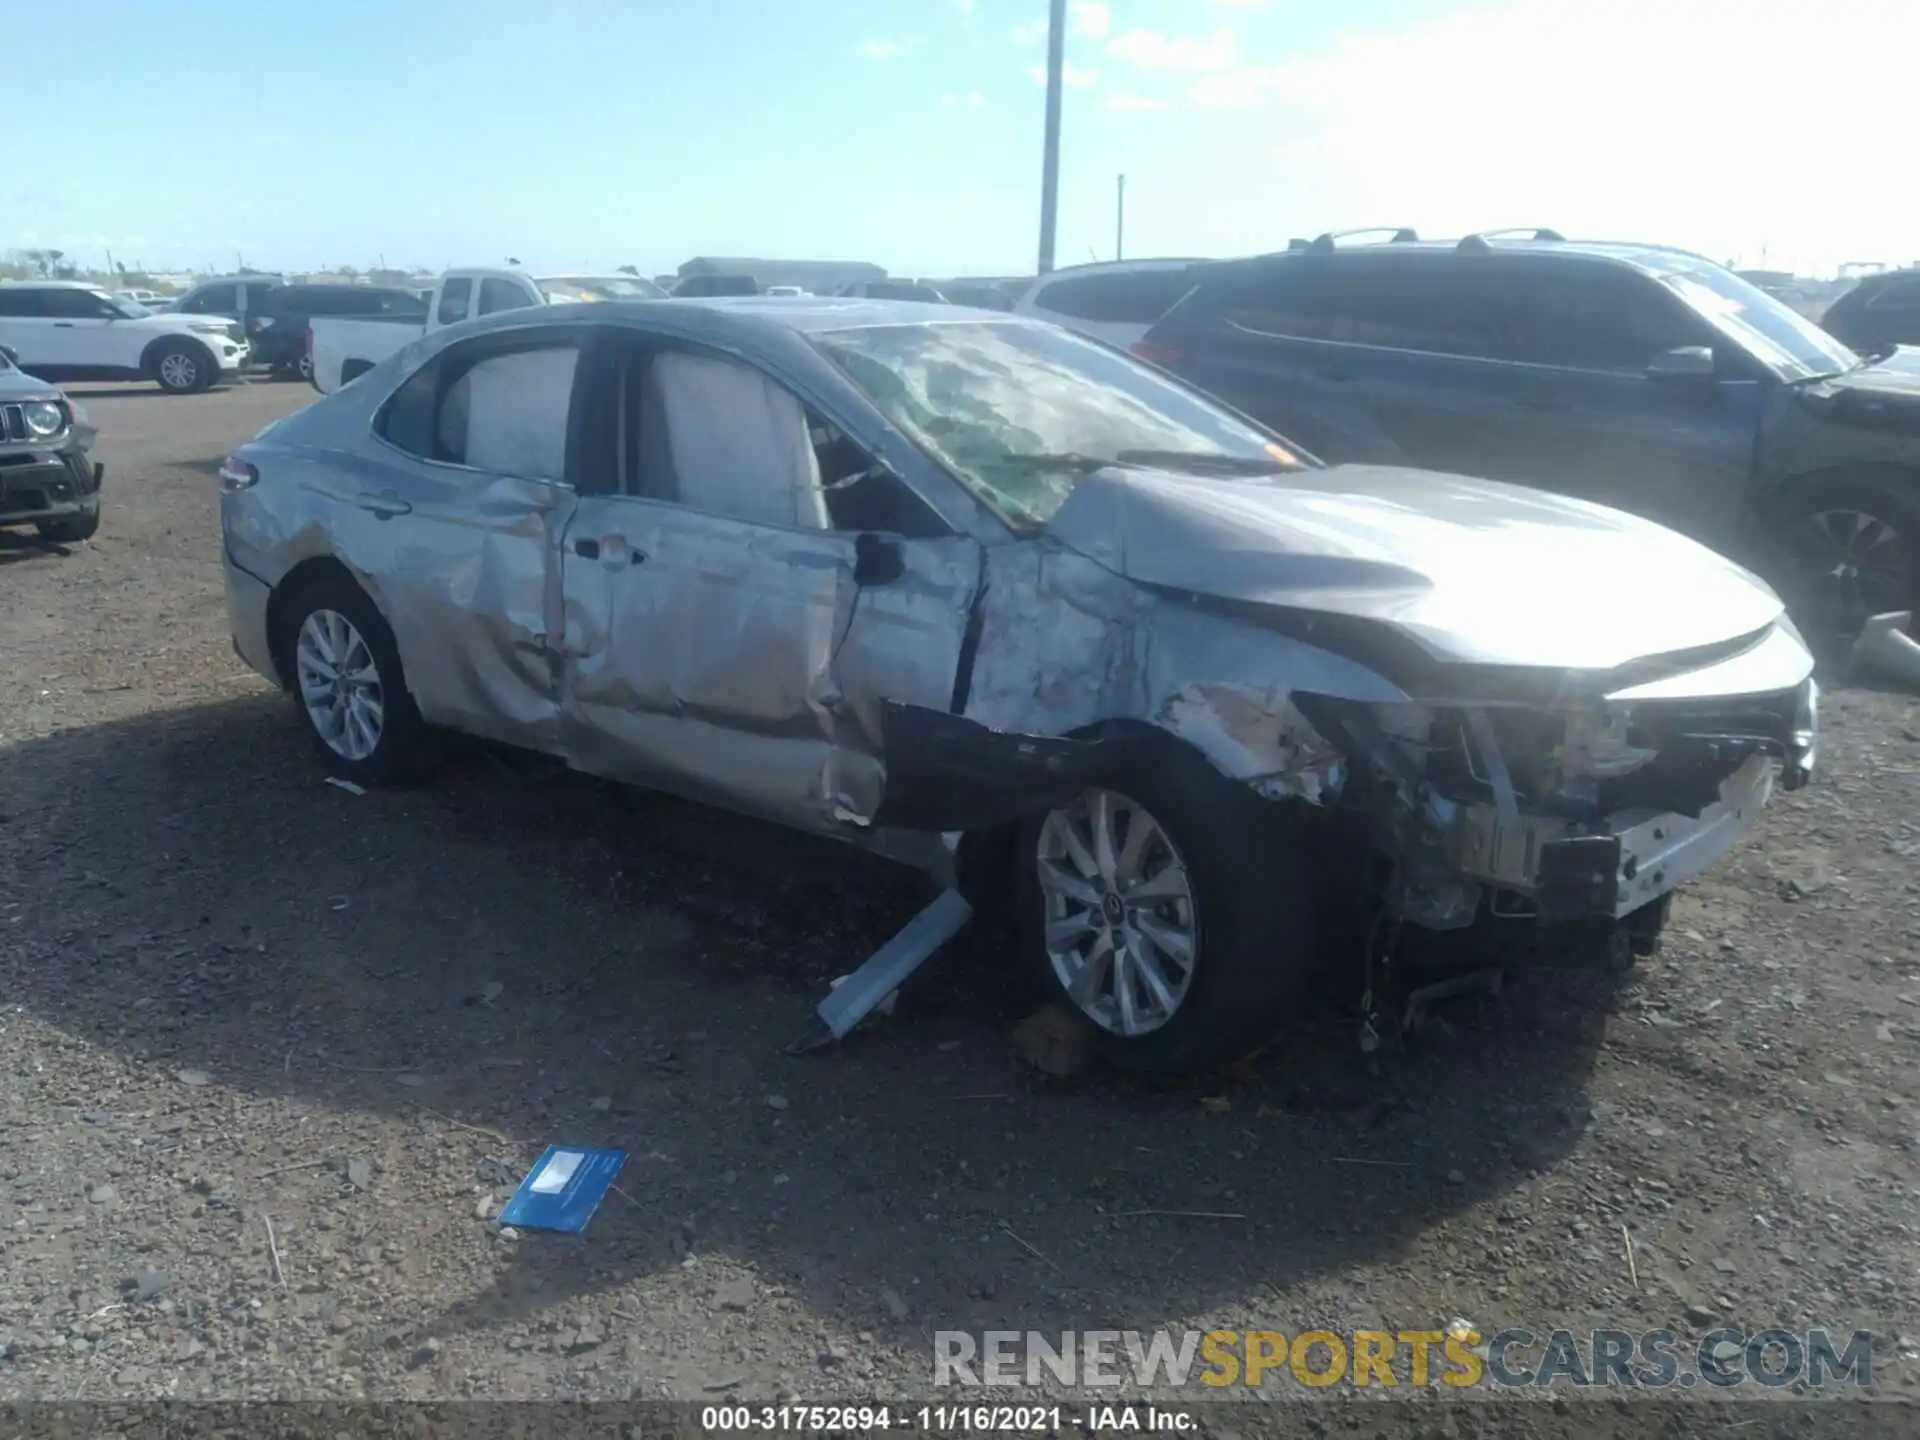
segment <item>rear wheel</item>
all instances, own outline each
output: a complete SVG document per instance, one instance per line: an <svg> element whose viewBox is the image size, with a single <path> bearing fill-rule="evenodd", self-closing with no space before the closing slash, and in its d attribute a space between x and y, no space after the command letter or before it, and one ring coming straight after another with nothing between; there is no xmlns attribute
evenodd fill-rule
<svg viewBox="0 0 1920 1440"><path fill-rule="evenodd" d="M1101 1052L1124 1068L1157 1072L1189 1071L1235 1058L1270 1041L1297 1004L1311 959L1314 930L1297 816L1224 777L1193 752L1178 752L1165 763L1090 789L1028 822L1020 846L1028 949L1044 987L1091 1023Z"/></svg>
<svg viewBox="0 0 1920 1440"><path fill-rule="evenodd" d="M323 763L332 773L370 787L397 783L417 776L428 760L428 733L408 688L390 629L366 595L344 577L328 576L309 583L288 605L280 652L297 705Z"/></svg>

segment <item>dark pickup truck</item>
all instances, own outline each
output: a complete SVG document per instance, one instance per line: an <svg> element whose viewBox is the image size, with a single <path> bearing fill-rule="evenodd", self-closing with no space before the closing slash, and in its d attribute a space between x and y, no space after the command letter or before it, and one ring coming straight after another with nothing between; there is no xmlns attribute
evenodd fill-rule
<svg viewBox="0 0 1920 1440"><path fill-rule="evenodd" d="M1430 242L1403 231L1374 244L1328 235L1281 253L1213 265L1134 349L1332 461L1400 463L1542 487L1650 517L1742 560L1774 583L1812 638L1843 643L1873 614L1909 608L1920 571L1920 351L1891 348L1864 356L1726 269L1698 255L1658 246L1568 241L1549 231ZM1596 576L1631 605L1633 576Z"/></svg>

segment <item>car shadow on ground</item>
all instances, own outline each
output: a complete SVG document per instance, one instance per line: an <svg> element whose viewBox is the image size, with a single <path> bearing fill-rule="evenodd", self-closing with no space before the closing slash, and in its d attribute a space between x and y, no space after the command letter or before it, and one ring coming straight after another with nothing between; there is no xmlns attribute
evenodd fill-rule
<svg viewBox="0 0 1920 1440"><path fill-rule="evenodd" d="M0 566L22 563L37 559L56 560L72 554L72 547L48 541L30 527L17 529L0 529Z"/></svg>
<svg viewBox="0 0 1920 1440"><path fill-rule="evenodd" d="M833 976L850 969L930 896L922 879L839 846L675 801L466 758L425 788L358 795L324 784L284 699L263 693L18 741L0 751L0 890L12 939L0 962L9 1001L159 1077L201 1069L237 1106L396 1122L437 1158L420 1161L418 1205L444 1212L448 1165L515 1180L546 1142L625 1146L632 1158L585 1238L490 1242L462 1209L473 1245L510 1251L478 1293L438 1317L440 1333L477 1330L703 1258L729 1258L853 1329L928 1322L1056 1331L1070 1325L1152 1326L1225 1307L1249 1312L1366 1260L1390 1261L1409 1238L1447 1215L1526 1185L1577 1140L1590 1117L1585 1090L1615 982L1573 964L1522 977L1497 997L1452 1012L1451 1035L1363 1056L1350 1024L1310 1020L1277 1051L1198 1083L1149 1085L1100 1067L1070 1082L1045 1080L1010 1055L1004 1031L1019 1009L1006 958L981 941L927 968L888 1017L835 1048L797 1059L782 1054ZM305 1194L342 1192L315 1158L342 1143L287 1134L232 1163L254 1174L313 1166L274 1181L278 1220ZM416 1162L388 1154L381 1183L404 1190ZM281 1244L305 1243L290 1217Z"/></svg>

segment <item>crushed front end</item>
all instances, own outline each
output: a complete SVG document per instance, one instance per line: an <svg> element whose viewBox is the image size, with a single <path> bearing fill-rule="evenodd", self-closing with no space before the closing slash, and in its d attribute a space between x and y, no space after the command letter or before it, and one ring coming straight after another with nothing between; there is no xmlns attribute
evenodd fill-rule
<svg viewBox="0 0 1920 1440"><path fill-rule="evenodd" d="M1808 783L1817 753L1817 685L1809 675L1787 689L1731 697L1654 695L1565 703L1321 705L1315 721L1325 733L1338 730L1349 746L1353 769L1339 801L1388 860L1383 906L1397 920L1438 931L1464 927L1485 916L1544 921L1622 920L1656 903L1716 865L1758 820L1776 786L1792 789Z"/></svg>

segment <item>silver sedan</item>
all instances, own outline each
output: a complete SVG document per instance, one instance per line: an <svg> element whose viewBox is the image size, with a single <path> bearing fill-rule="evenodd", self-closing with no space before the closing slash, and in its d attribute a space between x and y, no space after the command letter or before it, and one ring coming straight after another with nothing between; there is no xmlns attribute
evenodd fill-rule
<svg viewBox="0 0 1920 1440"><path fill-rule="evenodd" d="M1754 824L1775 786L1805 782L1816 747L1812 661L1772 591L1738 566L1653 523L1550 493L1413 470L1324 465L1156 368L1047 324L947 305L785 297L519 310L436 332L241 448L222 468L226 583L235 648L293 696L325 766L368 786L418 774L445 729L546 753L589 773L676 792L873 848L1013 908L1033 975L1085 1015L1116 1060L1142 1068L1189 1068L1265 1042L1297 996L1320 925L1337 906L1367 934L1512 922L1601 924L1644 944L1659 928L1670 893L1712 865Z"/></svg>

